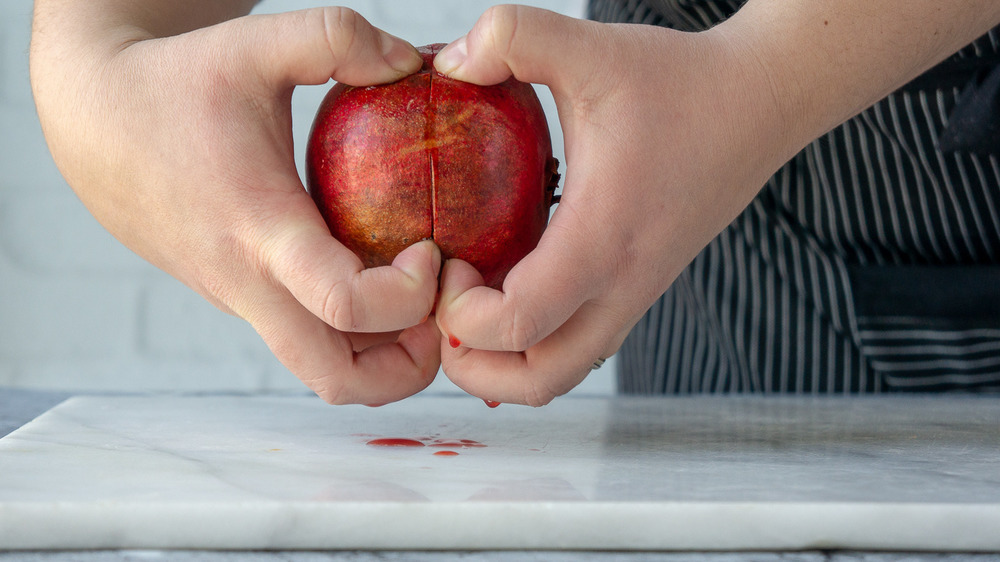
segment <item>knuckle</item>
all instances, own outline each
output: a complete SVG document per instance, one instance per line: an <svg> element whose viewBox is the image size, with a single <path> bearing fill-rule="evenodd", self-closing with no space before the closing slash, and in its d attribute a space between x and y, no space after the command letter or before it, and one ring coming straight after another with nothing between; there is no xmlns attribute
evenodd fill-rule
<svg viewBox="0 0 1000 562"><path fill-rule="evenodd" d="M362 16L352 9L345 7L327 7L322 9L326 31L331 36L355 33L358 29Z"/></svg>
<svg viewBox="0 0 1000 562"><path fill-rule="evenodd" d="M355 323L354 304L353 291L349 280L341 279L331 285L325 295L321 308L324 320L337 330L344 331L352 331L356 328Z"/></svg>
<svg viewBox="0 0 1000 562"><path fill-rule="evenodd" d="M517 33L520 10L519 6L508 4L491 6L484 14L483 20L486 24L489 42L498 54L506 58L513 50Z"/></svg>
<svg viewBox="0 0 1000 562"><path fill-rule="evenodd" d="M351 403L343 386L343 385L333 383L314 389L314 393L321 399L328 404L333 405L343 405Z"/></svg>
<svg viewBox="0 0 1000 562"><path fill-rule="evenodd" d="M541 330L539 326L531 315L515 312L506 331L506 337L505 348L511 351L515 351L522 352L539 342Z"/></svg>
<svg viewBox="0 0 1000 562"><path fill-rule="evenodd" d="M547 405L559 395L546 386L538 385L533 385L525 397L525 404L531 407L541 407Z"/></svg>
<svg viewBox="0 0 1000 562"><path fill-rule="evenodd" d="M348 373L340 372L336 369L332 373L327 365L318 365L312 360L308 350L303 349L301 342L290 337L282 330L283 325L279 319L271 318L266 321L254 323L254 327L277 359L307 387L328 404L346 404L351 402L351 393L344 382ZM340 369L347 370L353 368L349 364Z"/></svg>
<svg viewBox="0 0 1000 562"><path fill-rule="evenodd" d="M368 25L367 21L362 16L352 9L344 7L327 7L321 9L323 29L329 50L336 62L350 58L358 45L357 39L365 32Z"/></svg>

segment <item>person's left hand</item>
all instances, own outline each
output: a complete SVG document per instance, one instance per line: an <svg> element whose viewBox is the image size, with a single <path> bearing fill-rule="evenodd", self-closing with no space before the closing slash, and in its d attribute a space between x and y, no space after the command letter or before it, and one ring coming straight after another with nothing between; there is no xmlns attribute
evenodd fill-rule
<svg viewBox="0 0 1000 562"><path fill-rule="evenodd" d="M793 153L772 126L779 112L764 69L733 55L742 43L718 30L694 34L649 26L598 24L521 6L496 6L484 14L468 35L450 44L436 59L436 69L451 77L481 84L497 83L509 77L547 85L553 93L566 142L567 171L561 200L537 248L510 272L500 292L483 286L482 277L467 263L453 259L444 264L437 322L456 348L442 344L443 371L465 391L489 401L542 405L575 387L590 371L594 361L615 354L630 329L697 253L747 205L771 173Z"/></svg>

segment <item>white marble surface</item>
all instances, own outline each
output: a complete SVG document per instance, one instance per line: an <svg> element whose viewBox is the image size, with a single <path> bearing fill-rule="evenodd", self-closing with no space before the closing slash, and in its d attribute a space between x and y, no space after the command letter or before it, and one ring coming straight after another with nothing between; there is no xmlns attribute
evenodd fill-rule
<svg viewBox="0 0 1000 562"><path fill-rule="evenodd" d="M328 406L311 397L80 397L66 402L0 440L0 549L131 548L258 549L584 549L629 550L866 549L1000 552L1000 400L985 398L880 398L848 399L742 398L564 399L537 410L505 405L492 411L473 398L418 398L377 409ZM374 437L476 440L486 447L452 448L458 456L434 456L439 447L377 448L365 444Z"/></svg>

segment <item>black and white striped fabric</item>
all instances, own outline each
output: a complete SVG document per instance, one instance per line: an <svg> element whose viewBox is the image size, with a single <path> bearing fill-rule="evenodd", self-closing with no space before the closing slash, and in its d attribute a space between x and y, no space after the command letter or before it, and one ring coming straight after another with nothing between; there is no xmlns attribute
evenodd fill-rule
<svg viewBox="0 0 1000 562"><path fill-rule="evenodd" d="M1000 391L1000 164L996 142L945 151L937 149L957 105L966 101L965 85L1000 67L1000 29L994 29L936 68L809 145L775 175L743 214L703 251L637 325L619 352L619 391L646 394L720 392L792 393L874 393L892 391ZM687 31L703 30L739 10L742 0L591 0L589 17L603 21L664 25Z"/></svg>

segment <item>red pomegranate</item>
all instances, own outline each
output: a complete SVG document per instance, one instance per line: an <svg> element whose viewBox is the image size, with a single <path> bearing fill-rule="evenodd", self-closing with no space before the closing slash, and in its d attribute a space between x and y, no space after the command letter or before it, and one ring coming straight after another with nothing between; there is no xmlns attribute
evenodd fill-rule
<svg viewBox="0 0 1000 562"><path fill-rule="evenodd" d="M367 267L388 265L401 250L423 239L434 239L445 258L461 258L476 267L490 287L499 288L510 268L535 247L546 225L559 176L543 111L532 87L512 78L501 84L486 87L453 80L434 71L432 61L443 44L420 48L425 63L419 72L392 84L368 87L334 86L321 104L311 132L306 155L308 188L334 236L357 254Z"/></svg>

